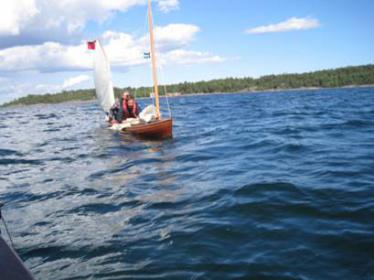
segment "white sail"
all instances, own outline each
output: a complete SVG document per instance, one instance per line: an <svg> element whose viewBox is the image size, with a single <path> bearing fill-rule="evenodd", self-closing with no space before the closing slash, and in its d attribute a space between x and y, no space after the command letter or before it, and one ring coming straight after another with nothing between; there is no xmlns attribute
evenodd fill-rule
<svg viewBox="0 0 374 280"><path fill-rule="evenodd" d="M100 105L104 111L104 112L109 113L111 106L115 103L113 87L111 76L110 65L104 50L99 42L100 41L96 41L95 52L94 75L94 79L97 97Z"/></svg>

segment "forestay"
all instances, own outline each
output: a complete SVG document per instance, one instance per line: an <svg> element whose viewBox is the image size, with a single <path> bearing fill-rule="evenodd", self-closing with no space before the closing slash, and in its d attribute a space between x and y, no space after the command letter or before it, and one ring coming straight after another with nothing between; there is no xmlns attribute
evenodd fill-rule
<svg viewBox="0 0 374 280"><path fill-rule="evenodd" d="M109 113L111 106L115 103L114 96L113 86L111 78L110 64L104 50L101 46L100 42L96 41L95 55L94 70L94 79L97 97L100 105L104 111L104 112Z"/></svg>

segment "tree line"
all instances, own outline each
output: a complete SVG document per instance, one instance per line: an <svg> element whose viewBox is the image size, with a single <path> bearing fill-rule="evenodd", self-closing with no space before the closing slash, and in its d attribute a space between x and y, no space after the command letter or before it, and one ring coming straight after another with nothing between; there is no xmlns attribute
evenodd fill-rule
<svg viewBox="0 0 374 280"><path fill-rule="evenodd" d="M297 74L266 75L259 78L243 77L245 78L229 78L195 82L186 82L175 84L160 86L160 95L171 94L213 93L218 92L248 92L268 90L274 90L304 88L328 88L359 85L374 85L374 64L355 66L326 70ZM76 100L91 100L95 98L95 89L83 89L79 90L64 91L59 93L53 94L48 93L44 95L29 95L4 104L1 106L20 105L26 105L42 103L58 103ZM143 97L148 96L154 90L150 87L142 87L136 88L128 87L126 88L114 88L115 96L119 97L124 90L128 90L137 97Z"/></svg>

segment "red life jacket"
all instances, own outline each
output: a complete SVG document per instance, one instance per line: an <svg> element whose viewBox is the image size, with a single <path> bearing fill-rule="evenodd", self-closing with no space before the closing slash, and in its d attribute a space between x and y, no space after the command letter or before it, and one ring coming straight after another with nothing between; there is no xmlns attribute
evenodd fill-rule
<svg viewBox="0 0 374 280"><path fill-rule="evenodd" d="M124 99L122 103L123 115L124 115L124 119L131 118L137 118L138 114L137 104L134 100L134 105L131 111L129 109L127 105L127 101L125 100Z"/></svg>

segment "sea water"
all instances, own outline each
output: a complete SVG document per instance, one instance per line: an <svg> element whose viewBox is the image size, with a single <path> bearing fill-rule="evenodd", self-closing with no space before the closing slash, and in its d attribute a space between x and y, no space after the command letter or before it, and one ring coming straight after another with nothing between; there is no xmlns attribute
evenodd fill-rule
<svg viewBox="0 0 374 280"><path fill-rule="evenodd" d="M95 102L73 103L8 108L0 109L0 200L6 204L3 211L18 252L36 279L122 279L126 278L187 279L374 279L374 88L369 88L259 93L225 94L174 97L169 99L174 121L174 138L166 141L142 141L107 129L103 115ZM144 108L147 100L140 100Z"/></svg>

